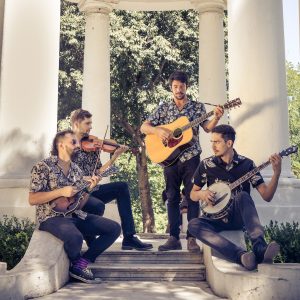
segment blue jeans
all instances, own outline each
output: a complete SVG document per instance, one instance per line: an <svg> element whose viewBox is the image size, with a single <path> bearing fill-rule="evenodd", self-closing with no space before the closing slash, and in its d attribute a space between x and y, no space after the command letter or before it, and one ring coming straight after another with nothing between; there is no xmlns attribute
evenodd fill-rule
<svg viewBox="0 0 300 300"><path fill-rule="evenodd" d="M89 198L83 209L84 211L98 215L103 215L105 208L105 204L110 202L116 198L118 210L120 216L123 235L126 236L134 235L136 233L135 228L132 211L130 195L127 183L123 182L113 182L106 184L100 185L99 189L91 194L92 197Z"/></svg>
<svg viewBox="0 0 300 300"><path fill-rule="evenodd" d="M92 214L88 214L85 220L83 220L77 217L53 217L48 219L40 224L39 229L40 230L48 232L64 242L64 248L71 262L81 257L80 253L83 241L83 236L88 234L98 236L92 243L87 251L82 256L92 262L103 252L113 244L120 234L120 225L116 222L103 217L97 216Z"/></svg>
<svg viewBox="0 0 300 300"><path fill-rule="evenodd" d="M185 196L187 200L188 206L188 210L187 217L188 221L198 217L199 215L199 203L195 202L190 199L190 193L193 185L192 180L194 173L200 162L200 157L198 155L182 163L179 159L175 164L164 168L164 174L166 185L166 192L168 201L167 204L168 219L170 227L170 235L175 237L179 240L180 228L180 217L181 219L179 204L181 200L180 191L180 187L183 182L185 192ZM187 232L187 237L191 237L190 231Z"/></svg>
<svg viewBox="0 0 300 300"><path fill-rule="evenodd" d="M245 192L240 192L234 199L233 205L226 219L212 219L205 216L191 220L188 225L189 231L198 239L212 248L216 250L229 260L239 263L241 254L246 250L236 245L218 233L221 231L228 230L240 230L244 228L246 229L250 237L253 247L254 253L259 244L266 245L264 238L264 231L259 219L255 205L250 195Z"/></svg>

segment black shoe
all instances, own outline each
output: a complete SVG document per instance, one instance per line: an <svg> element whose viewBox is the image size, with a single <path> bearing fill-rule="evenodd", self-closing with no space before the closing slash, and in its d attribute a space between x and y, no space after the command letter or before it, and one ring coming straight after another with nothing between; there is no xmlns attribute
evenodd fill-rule
<svg viewBox="0 0 300 300"><path fill-rule="evenodd" d="M132 249L144 251L144 250L148 250L153 248L153 245L151 244L142 242L139 238L135 236L130 236L132 237L124 237L123 241L122 242L122 250L132 250Z"/></svg>
<svg viewBox="0 0 300 300"><path fill-rule="evenodd" d="M273 261L274 257L278 254L280 250L280 246L274 241L273 241L269 243L265 250L263 259L262 263L273 263Z"/></svg>
<svg viewBox="0 0 300 300"><path fill-rule="evenodd" d="M182 250L182 246L180 240L176 239L176 237L172 236L170 236L166 242L165 243L165 244L159 246L158 249L160 251L178 250Z"/></svg>
<svg viewBox="0 0 300 300"><path fill-rule="evenodd" d="M252 251L250 251L242 254L240 258L240 261L243 267L250 271L256 269L257 267L256 257Z"/></svg>
<svg viewBox="0 0 300 300"><path fill-rule="evenodd" d="M73 266L71 266L69 270L69 274L71 277L86 283L101 283L101 279L99 278L95 278L94 275L90 269L86 267L87 268L79 269L81 268L76 268Z"/></svg>

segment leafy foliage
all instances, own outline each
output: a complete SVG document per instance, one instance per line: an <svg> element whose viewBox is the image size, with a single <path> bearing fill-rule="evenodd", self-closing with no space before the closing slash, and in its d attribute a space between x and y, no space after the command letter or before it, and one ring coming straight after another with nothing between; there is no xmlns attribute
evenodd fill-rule
<svg viewBox="0 0 300 300"><path fill-rule="evenodd" d="M8 218L7 216L4 216L3 221L0 221L0 261L6 262L9 269L13 268L23 257L27 248L35 227L35 224L28 219L19 219L15 217Z"/></svg>
<svg viewBox="0 0 300 300"><path fill-rule="evenodd" d="M136 159L127 153L121 156L118 160L118 165L120 172L112 177L112 181L126 181L130 187L131 200L133 213L137 232L143 232L143 223L142 218L141 205L137 183L137 176L135 160ZM161 195L164 188L164 182L162 168L151 164L148 169L150 181L151 193L153 201L153 208L155 217L156 231L160 233L164 233L166 229L167 225L167 216L166 211Z"/></svg>
<svg viewBox="0 0 300 300"><path fill-rule="evenodd" d="M81 107L82 88L83 76L83 66L84 44L84 15L79 12L77 6L66 2L67 1L61 1L61 18L60 41L59 77L58 104L58 120L64 118L72 111Z"/></svg>
<svg viewBox="0 0 300 300"><path fill-rule="evenodd" d="M286 67L287 73L287 91L290 98L291 98L288 104L289 116L289 122L290 138L291 144L296 144L300 149L300 63L296 69L291 63L287 63ZM300 179L300 160L299 155L293 155L291 161L292 159L292 168L296 176Z"/></svg>
<svg viewBox="0 0 300 300"><path fill-rule="evenodd" d="M265 238L268 243L272 241L276 241L280 246L280 253L275 257L274 262L279 263L300 263L300 228L298 222L288 223L280 223L280 224L276 221L270 221L269 225L265 227ZM251 243L249 238L246 232L245 237L247 248L249 250L251 250Z"/></svg>

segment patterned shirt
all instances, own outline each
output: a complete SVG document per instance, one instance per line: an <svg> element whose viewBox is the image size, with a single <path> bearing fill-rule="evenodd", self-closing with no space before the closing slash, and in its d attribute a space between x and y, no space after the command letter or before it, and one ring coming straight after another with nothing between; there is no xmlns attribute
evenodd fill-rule
<svg viewBox="0 0 300 300"><path fill-rule="evenodd" d="M212 156L201 161L201 162L194 174L194 184L202 188L206 183L208 187L209 186L214 183L219 181L223 181L232 183L256 167L253 161L239 154L234 150L234 154L232 162L230 164L226 164L220 157ZM244 191L250 194L250 182L254 189L264 182L264 181L260 173L258 172L247 181L241 184L236 190L240 191Z"/></svg>
<svg viewBox="0 0 300 300"><path fill-rule="evenodd" d="M76 164L71 162L70 168L66 177L58 164L58 156L51 156L43 160L38 163L32 168L31 173L31 179L29 188L30 192L46 192L50 191L67 186L76 186L79 190L83 188L85 184L83 180L83 175L81 170ZM38 204L36 210L37 218L40 223L50 218L58 215L51 209L49 201L48 203ZM76 197L80 197L83 192L79 192Z"/></svg>
<svg viewBox="0 0 300 300"><path fill-rule="evenodd" d="M162 103L148 118L147 120L150 121L151 125L156 126L168 124L174 121L180 117L185 116L189 119L190 122L204 115L206 111L204 104L196 101L190 100L185 104L181 111L180 111L173 100L171 101ZM199 126L193 127L194 143L193 145L181 154L179 158L181 162L187 161L193 157L200 154L202 152L199 141ZM205 120L200 125L203 127Z"/></svg>
<svg viewBox="0 0 300 300"><path fill-rule="evenodd" d="M88 152L81 149L75 152L72 158L72 161L77 164L82 171L84 176L92 176L95 169L95 175L99 175L99 170L102 166L100 159L98 161L98 151L88 151ZM95 168L96 165L96 170Z"/></svg>

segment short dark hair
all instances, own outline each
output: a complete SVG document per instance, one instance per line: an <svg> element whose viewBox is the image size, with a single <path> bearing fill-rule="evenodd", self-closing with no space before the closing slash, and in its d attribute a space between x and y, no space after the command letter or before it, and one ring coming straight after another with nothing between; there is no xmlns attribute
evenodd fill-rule
<svg viewBox="0 0 300 300"><path fill-rule="evenodd" d="M72 127L76 121L82 121L86 118L91 118L92 116L92 115L89 111L81 109L77 109L77 110L72 111L70 115L70 120Z"/></svg>
<svg viewBox="0 0 300 300"><path fill-rule="evenodd" d="M212 129L212 133L217 133L222 135L222 137L226 143L228 140L232 140L234 143L235 139L236 133L233 127L229 125L223 124L221 125L219 125Z"/></svg>
<svg viewBox="0 0 300 300"><path fill-rule="evenodd" d="M66 130L65 130L57 132L53 140L52 144L52 148L50 152L51 156L52 155L58 156L58 144L61 140L63 138L68 134L74 134L74 132L72 130L68 129Z"/></svg>
<svg viewBox="0 0 300 300"><path fill-rule="evenodd" d="M177 80L188 85L188 76L185 72L178 70L175 71L170 75L169 80L169 85L172 86L172 82L175 80Z"/></svg>

